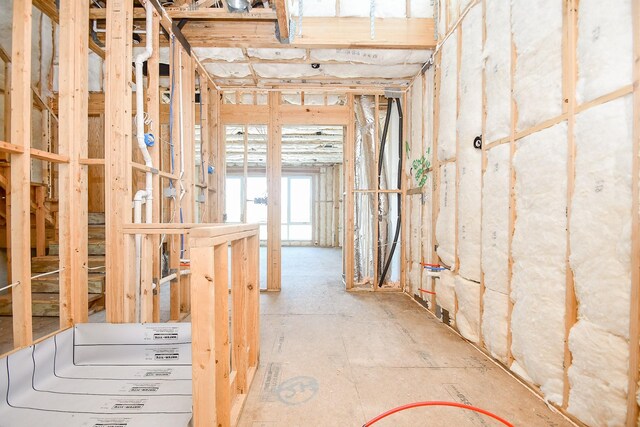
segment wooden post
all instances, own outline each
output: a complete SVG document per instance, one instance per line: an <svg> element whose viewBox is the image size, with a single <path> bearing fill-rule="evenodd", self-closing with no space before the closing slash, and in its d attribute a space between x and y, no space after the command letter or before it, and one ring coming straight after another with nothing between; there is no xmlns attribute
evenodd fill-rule
<svg viewBox="0 0 640 427"><path fill-rule="evenodd" d="M439 212L440 199L439 195L440 189L440 164L438 156L439 113L440 107L439 103L441 80L441 58L442 54L440 50L436 55L434 63L434 100L433 108L434 114L433 125L432 160L432 204L431 227L432 237L429 263L435 264L439 264L439 259L437 253L436 223ZM435 315L437 301L435 293L435 278L431 278L431 289L432 294L428 294L431 302L430 309Z"/></svg>
<svg viewBox="0 0 640 427"><path fill-rule="evenodd" d="M229 426L231 423L231 391L229 386L230 382L230 344L228 323L229 319L228 246L226 242L215 247L214 254L215 281L213 285L215 297L215 311L214 316L216 325L224 325L224 327L215 328L215 358L216 362L215 373L216 395L216 404L218 423L219 426Z"/></svg>
<svg viewBox="0 0 640 427"><path fill-rule="evenodd" d="M146 89L146 107L151 123L148 132L152 133L158 141L160 138L160 131L161 127L160 110L159 69L160 47L160 17L156 11L154 11L152 20L153 44L153 51L147 63L148 85ZM157 287L153 291L153 322L160 322L160 289L159 282L162 276L159 245L161 240L159 234L150 236L152 268L152 281L156 283ZM153 198L152 223L161 223L160 219L163 196L162 184L159 174L154 174L152 178L153 182ZM149 148L154 167L160 170L160 162L161 156L160 145L158 144Z"/></svg>
<svg viewBox="0 0 640 427"><path fill-rule="evenodd" d="M632 220L631 239L632 243L631 254L631 291L629 357L629 383L627 397L627 411L626 426L631 427L637 424L639 410L637 400L640 363L640 199L639 195L640 189L640 163L639 159L640 153L640 2L636 0L632 2L633 36L633 141L632 164Z"/></svg>
<svg viewBox="0 0 640 427"><path fill-rule="evenodd" d="M46 188L41 185L35 186L35 196L36 210L35 214L36 236L36 257L45 256L46 249L45 210L45 202Z"/></svg>
<svg viewBox="0 0 640 427"><path fill-rule="evenodd" d="M124 239L120 231L123 224L131 221L131 192L132 116L131 63L133 18L133 2L126 0L111 0L107 4L105 79L105 181L106 185L105 192L106 246L106 299L107 322L124 322L124 293L125 273L123 267Z"/></svg>
<svg viewBox="0 0 640 427"><path fill-rule="evenodd" d="M343 260L344 266L345 286L348 291L354 287L354 200L354 158L355 128L354 97L350 92L347 97L347 103L349 110L349 124L346 128L346 138L344 142L343 154L344 198L344 207L343 211L344 219Z"/></svg>
<svg viewBox="0 0 640 427"><path fill-rule="evenodd" d="M248 367L257 367L259 361L260 345L260 295L259 276L260 260L259 262L260 252L259 230L257 235L249 237L247 241L247 263L248 267L247 280L248 299L247 304L248 319L247 320L248 343L249 348Z"/></svg>
<svg viewBox="0 0 640 427"><path fill-rule="evenodd" d="M247 334L247 241L246 239L236 240L231 242L232 260L232 286L231 290L232 298L232 313L233 335L232 339L233 347L233 369L236 373L235 383L238 394L243 394L247 393L247 373L248 363L247 342L246 340Z"/></svg>
<svg viewBox="0 0 640 427"><path fill-rule="evenodd" d="M59 144L58 153L69 157L69 162L59 164L59 254L61 271L59 275L60 305L60 327L68 327L75 323L88 321L88 291L87 287L88 275L87 265L88 261L88 166L80 164L80 159L88 157L88 41L86 35L88 31L89 3L70 0L62 0L60 10L60 43Z"/></svg>
<svg viewBox="0 0 640 427"><path fill-rule="evenodd" d="M280 291L281 287L281 143L282 131L280 121L279 107L280 103L280 92L269 92L269 109L270 113L269 134L269 138L267 154L267 178L268 198L267 219L268 227L267 250L267 289L271 291Z"/></svg>
<svg viewBox="0 0 640 427"><path fill-rule="evenodd" d="M194 309L191 316L192 332L192 392L194 397L193 402L193 419L194 427L209 427L218 425L217 412L218 403L216 399L218 383L218 368L216 364L216 329L227 329L227 319L221 324L216 323L220 318L216 316L215 279L226 281L226 265L223 258L228 250L225 243L216 248L224 247L224 255L219 250L214 253L214 247L198 247L191 248L192 263L191 268L191 288L193 305Z"/></svg>
<svg viewBox="0 0 640 427"><path fill-rule="evenodd" d="M180 145L180 125L179 112L182 107L179 103L179 76L181 72L179 68L179 58L181 54L181 47L172 37L170 50L172 51L170 65L171 81L175 82L171 99L173 114L173 130L171 136L173 146L175 147L174 152L173 168L172 172L178 173L180 166L180 161L182 154L179 149ZM170 281L170 320L175 321L180 320L181 294L180 290L181 282L180 277L181 235L171 235L169 242L169 263L170 271L178 274L178 277ZM175 222L179 222L180 218L180 205L179 195L180 181L176 180L172 182L175 194L170 203L171 215Z"/></svg>
<svg viewBox="0 0 640 427"><path fill-rule="evenodd" d="M139 321L143 323L149 323L154 321L154 312L153 308L154 304L153 285L153 275L155 271L148 262L155 250L156 246L154 246L154 236L150 235L143 235L141 241L141 260L142 260L140 268L141 273L140 278L140 317Z"/></svg>
<svg viewBox="0 0 640 427"><path fill-rule="evenodd" d="M30 192L30 154L29 149L31 142L31 50L32 0L13 0L13 6L11 100L11 143L23 148L23 153L11 153L11 186L10 190L11 200L11 273L12 281L18 284L12 288L13 336L15 348L31 344L32 338L31 277Z"/></svg>

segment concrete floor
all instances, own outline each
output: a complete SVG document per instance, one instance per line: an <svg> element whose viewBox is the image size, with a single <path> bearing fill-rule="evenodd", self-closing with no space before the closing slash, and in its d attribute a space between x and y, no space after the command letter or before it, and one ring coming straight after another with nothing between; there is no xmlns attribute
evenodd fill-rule
<svg viewBox="0 0 640 427"><path fill-rule="evenodd" d="M341 251L332 249L310 248L283 248L283 289L281 293L263 293L261 297L261 359L259 368L240 420L240 427L311 426L361 426L376 415L399 405L424 400L441 400L467 403L487 409L505 418L517 426L571 426L524 387L405 295L386 293L347 293L341 282ZM396 414L376 424L382 426L496 426L501 424L487 417L456 408L420 408Z"/></svg>

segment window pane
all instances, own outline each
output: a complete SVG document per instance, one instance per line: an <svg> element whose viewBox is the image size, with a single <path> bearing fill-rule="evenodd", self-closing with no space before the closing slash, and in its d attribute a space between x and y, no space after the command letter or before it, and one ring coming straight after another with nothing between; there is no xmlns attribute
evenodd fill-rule
<svg viewBox="0 0 640 427"><path fill-rule="evenodd" d="M291 199L293 202L291 208L291 223L311 223L311 178L290 178L291 195Z"/></svg>
<svg viewBox="0 0 640 427"><path fill-rule="evenodd" d="M241 222L241 178L226 178L225 195L225 202L226 222Z"/></svg>
<svg viewBox="0 0 640 427"><path fill-rule="evenodd" d="M268 232L266 223L265 225L260 225L260 240L267 240Z"/></svg>
<svg viewBox="0 0 640 427"><path fill-rule="evenodd" d="M267 223L267 206L266 202L267 188L266 177L247 177L247 222L252 223Z"/></svg>
<svg viewBox="0 0 640 427"><path fill-rule="evenodd" d="M288 223L289 219L288 218L288 188L287 186L288 178L282 176L281 181L281 222L284 224Z"/></svg>
<svg viewBox="0 0 640 427"><path fill-rule="evenodd" d="M288 225L281 225L281 240L285 241L288 240Z"/></svg>
<svg viewBox="0 0 640 427"><path fill-rule="evenodd" d="M308 241L312 240L312 225L289 225L289 240Z"/></svg>

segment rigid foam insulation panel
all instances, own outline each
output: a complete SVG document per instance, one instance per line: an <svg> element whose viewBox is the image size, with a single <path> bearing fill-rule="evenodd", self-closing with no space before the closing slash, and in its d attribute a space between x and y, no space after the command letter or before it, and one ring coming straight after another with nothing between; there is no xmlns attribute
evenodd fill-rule
<svg viewBox="0 0 640 427"><path fill-rule="evenodd" d="M488 143L509 136L511 124L511 68L510 5L503 0L486 0L486 36L484 49L485 63L486 122L484 140Z"/></svg>
<svg viewBox="0 0 640 427"><path fill-rule="evenodd" d="M508 281L508 269L510 182L510 144L503 144L487 151L487 166L484 174L482 194L482 269L484 276L484 284L482 330L484 343L487 349L493 356L502 362L506 362L507 351Z"/></svg>
<svg viewBox="0 0 640 427"><path fill-rule="evenodd" d="M457 98L458 69L457 58L457 33L453 33L443 46L441 53L440 86L439 91L439 116L438 139L438 159L445 160L452 158L456 155L456 132Z"/></svg>
<svg viewBox="0 0 640 427"><path fill-rule="evenodd" d="M441 308L448 311L450 320L449 325L455 325L456 303L455 276L450 271L446 270L440 272L439 277L435 282L436 302Z"/></svg>
<svg viewBox="0 0 640 427"><path fill-rule="evenodd" d="M302 59L306 59L306 50L298 48L281 49L269 48L247 48L246 50L249 57L266 60L281 60Z"/></svg>
<svg viewBox="0 0 640 427"><path fill-rule="evenodd" d="M460 276L455 276L455 291L457 298L457 303L456 322L458 330L462 336L470 341L477 343L479 339L480 299L480 284L476 282L467 280Z"/></svg>
<svg viewBox="0 0 640 427"><path fill-rule="evenodd" d="M620 337L609 333L587 320L581 319L572 327L569 339L569 347L572 354L572 363L568 372L570 384L569 402L567 410L588 425L597 426L625 426L628 386L629 346L628 341Z"/></svg>
<svg viewBox="0 0 640 427"><path fill-rule="evenodd" d="M512 340L511 351L515 359L510 369L538 385L546 399L559 405L563 404L563 374L565 322L567 170L567 123L563 122L554 126L530 135L518 141L513 162L516 175L515 193L516 201L516 219L512 245L513 269L511 296L513 307L511 320Z"/></svg>
<svg viewBox="0 0 640 427"><path fill-rule="evenodd" d="M455 268L455 226L456 204L456 164L451 162L440 167L440 179L439 210L437 219L435 232L437 244L437 254L443 263L453 269Z"/></svg>
<svg viewBox="0 0 640 427"><path fill-rule="evenodd" d="M579 2L578 19L577 60L578 64L577 98L579 103L585 102L614 91L624 86L632 83L632 55L633 51L632 42L632 15L631 0L620 0L613 2L604 2L596 0L582 0Z"/></svg>
<svg viewBox="0 0 640 427"><path fill-rule="evenodd" d="M483 179L482 200L482 267L484 274L484 285L488 289L505 294L508 292L508 267L509 257L508 253L509 237L510 172L510 144L502 144L487 151L487 164Z"/></svg>
<svg viewBox="0 0 640 427"><path fill-rule="evenodd" d="M573 359L569 374L571 385L568 411L589 425L621 426L625 423L629 345L629 319L631 283L631 239L632 111L632 95L621 98L586 110L577 115L575 135L576 152L575 161L576 173L574 193L572 200L570 237L571 249L570 263L574 274L574 283L578 304L578 321L570 330L570 347ZM594 268L594 259L607 268Z"/></svg>
<svg viewBox="0 0 640 427"><path fill-rule="evenodd" d="M334 61L365 64L378 65L413 64L423 64L429 60L431 53L429 50L402 50L380 49L314 49L310 51L310 57L312 61Z"/></svg>
<svg viewBox="0 0 640 427"><path fill-rule="evenodd" d="M54 427L71 425L144 427L161 426L187 426L192 418L191 377L191 342L190 324L130 324L124 325L102 324L85 324L66 330L32 346L27 347L0 360L0 417L3 427L15 427L29 425L42 425L45 416L47 425Z"/></svg>
<svg viewBox="0 0 640 427"><path fill-rule="evenodd" d="M503 363L507 363L508 345L507 334L509 326L508 321L508 316L509 298L506 294L485 288L483 296L482 331L482 335L485 347L492 356Z"/></svg>
<svg viewBox="0 0 640 427"><path fill-rule="evenodd" d="M481 278L480 264L481 242L481 219L480 215L481 197L481 181L482 151L474 147L474 139L482 133L482 5L475 5L462 22L462 51L460 67L460 108L457 123L458 137L459 141L457 157L459 178L458 197L458 242L459 274L466 279L480 282Z"/></svg>
<svg viewBox="0 0 640 427"><path fill-rule="evenodd" d="M517 53L514 94L518 109L518 129L523 130L539 124L545 120L559 116L562 112L562 44L563 0L540 0L534 3L528 0L511 0L512 10L511 18L513 37Z"/></svg>

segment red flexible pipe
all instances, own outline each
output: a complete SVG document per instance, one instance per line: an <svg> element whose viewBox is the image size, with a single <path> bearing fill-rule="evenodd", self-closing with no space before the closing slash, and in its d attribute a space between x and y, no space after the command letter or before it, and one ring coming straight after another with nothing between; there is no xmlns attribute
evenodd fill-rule
<svg viewBox="0 0 640 427"><path fill-rule="evenodd" d="M418 290L421 292L427 293L429 294L436 295L436 292L431 291L420 288Z"/></svg>
<svg viewBox="0 0 640 427"><path fill-rule="evenodd" d="M386 417L398 412L417 407L434 406L443 406L456 407L466 409L486 415L496 420L509 427L514 427L511 423L492 413L483 409L469 405L455 402L437 401L425 401L421 402L417 402L400 406L392 409L379 415L366 423L362 427L368 427Z"/></svg>

